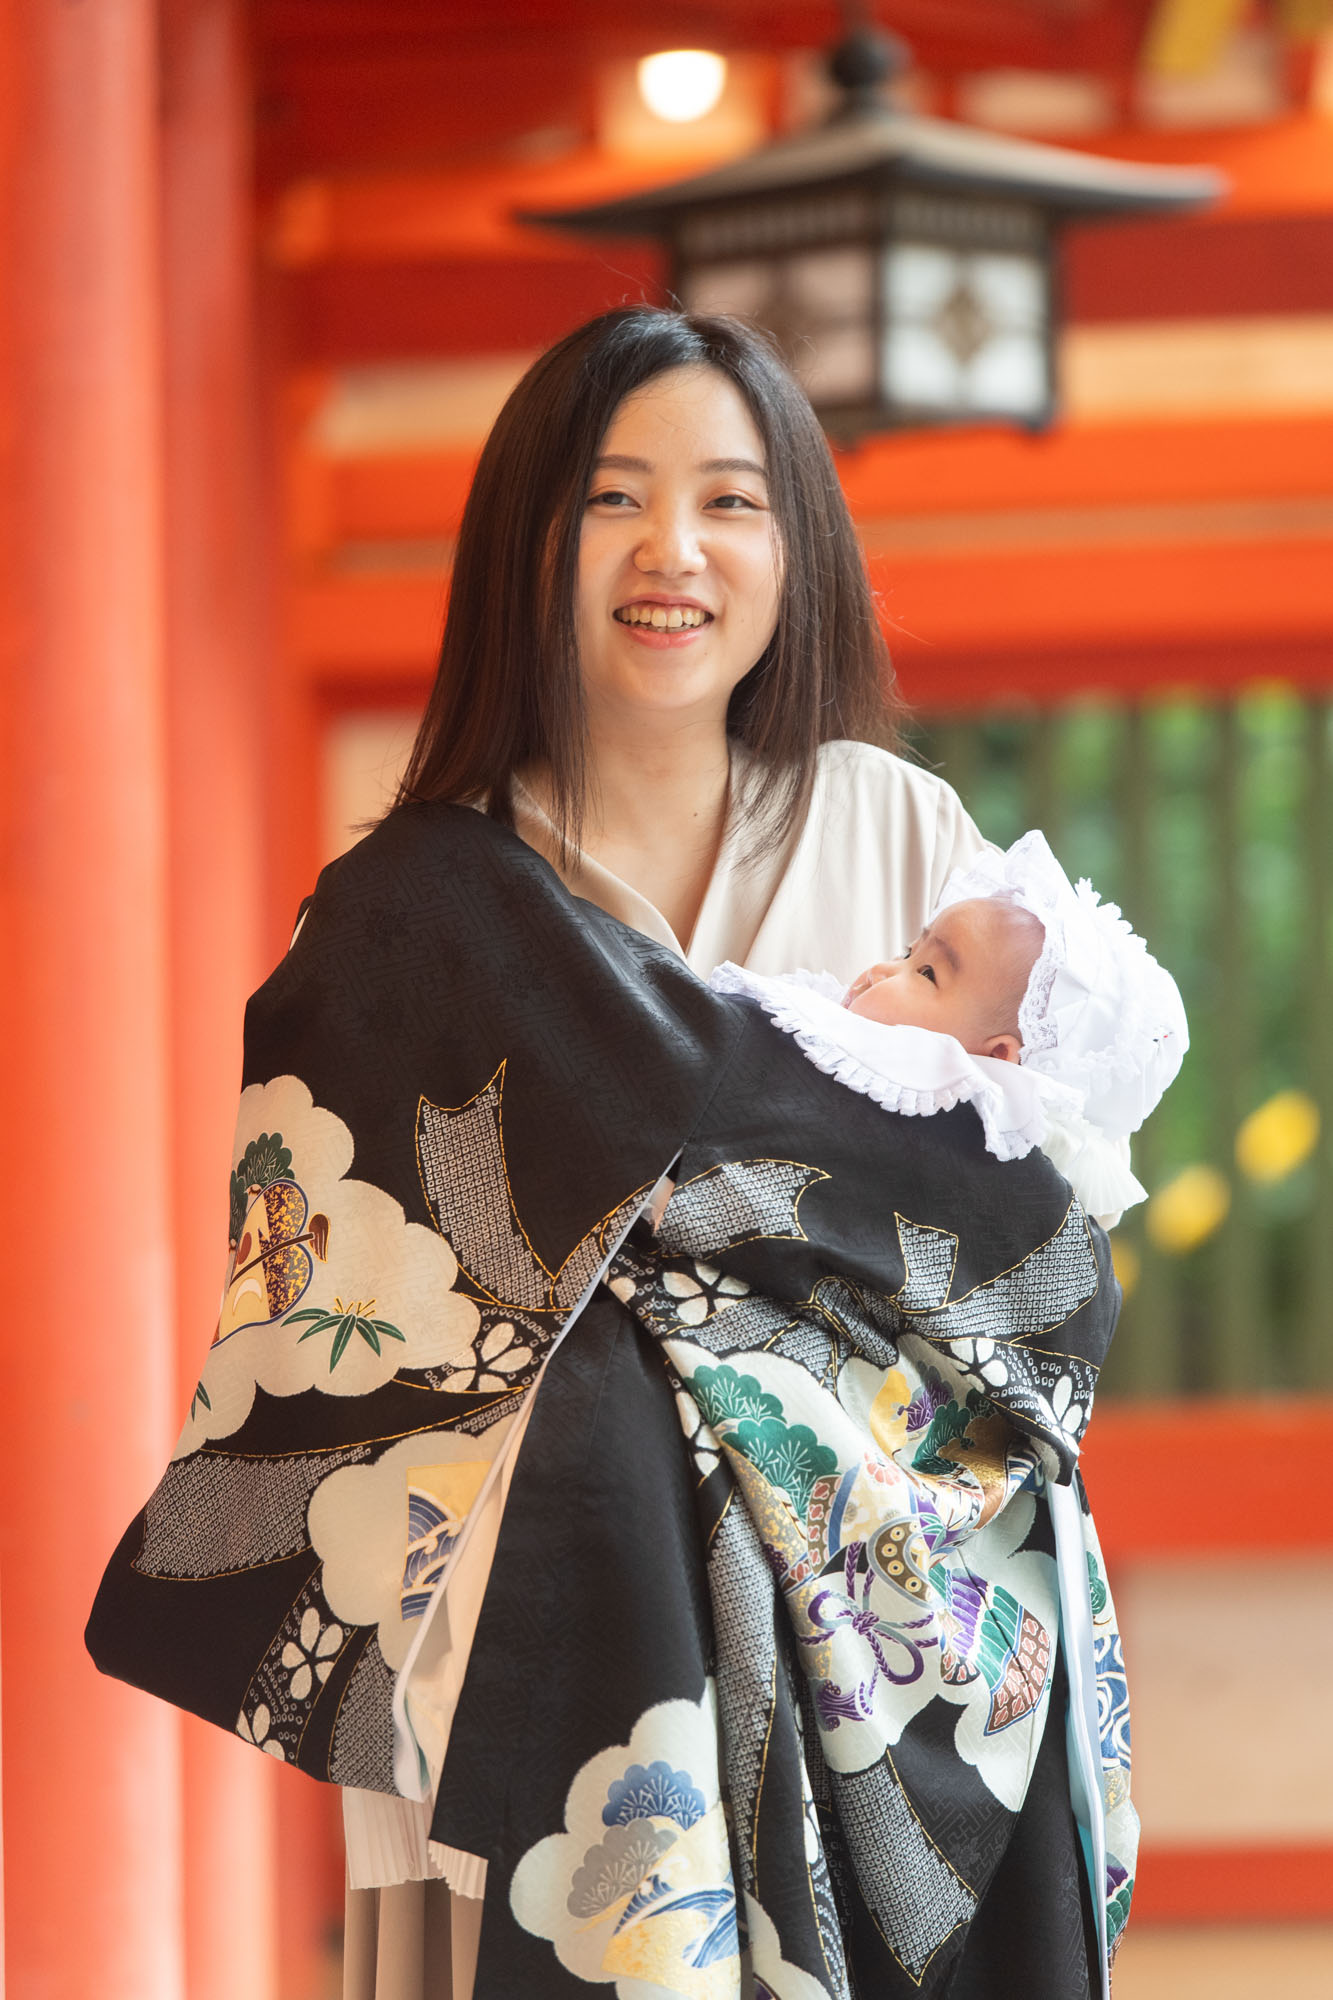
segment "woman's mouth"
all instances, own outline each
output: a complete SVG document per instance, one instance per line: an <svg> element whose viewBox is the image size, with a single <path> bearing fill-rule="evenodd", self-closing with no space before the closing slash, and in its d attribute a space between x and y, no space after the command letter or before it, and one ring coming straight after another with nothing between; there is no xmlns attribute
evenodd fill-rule
<svg viewBox="0 0 1333 2000"><path fill-rule="evenodd" d="M700 607L676 604L634 603L620 607L612 614L616 621L627 626L662 633L696 629L711 621L711 614Z"/></svg>

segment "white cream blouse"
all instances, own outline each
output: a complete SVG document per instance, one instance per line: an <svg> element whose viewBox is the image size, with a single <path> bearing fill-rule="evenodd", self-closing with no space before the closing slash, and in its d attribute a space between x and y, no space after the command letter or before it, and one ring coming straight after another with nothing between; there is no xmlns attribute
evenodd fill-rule
<svg viewBox="0 0 1333 2000"><path fill-rule="evenodd" d="M582 850L561 866L554 826L527 792L515 793L516 829L558 871L570 891L679 953L702 978L727 959L762 974L800 968L833 973L844 984L873 962L900 955L924 927L951 870L970 861L985 843L952 790L935 775L874 746L841 740L821 747L809 813L800 832L753 864L746 860L748 757L733 751L729 809L719 852L691 938L683 945L654 905ZM531 1397L505 1449L506 1465L464 1541L404 1693L418 1740L437 1784L494 1553L514 1460L533 1401ZM484 1891L486 1861L428 1842L432 1805L349 1788L343 1791L349 1886L365 1888L443 1876L458 1895L480 1896Z"/></svg>

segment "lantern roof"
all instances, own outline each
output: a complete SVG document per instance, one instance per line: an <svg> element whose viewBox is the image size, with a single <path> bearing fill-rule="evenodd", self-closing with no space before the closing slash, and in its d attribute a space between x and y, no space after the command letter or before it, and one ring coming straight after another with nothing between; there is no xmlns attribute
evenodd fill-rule
<svg viewBox="0 0 1333 2000"><path fill-rule="evenodd" d="M1225 178L1211 169L1141 165L1013 137L955 122L901 112L887 104L851 104L823 126L773 142L712 170L610 201L581 207L521 215L523 221L606 235L668 235L681 214L695 208L851 183L1030 200L1069 222L1169 213L1208 204L1227 190Z"/></svg>

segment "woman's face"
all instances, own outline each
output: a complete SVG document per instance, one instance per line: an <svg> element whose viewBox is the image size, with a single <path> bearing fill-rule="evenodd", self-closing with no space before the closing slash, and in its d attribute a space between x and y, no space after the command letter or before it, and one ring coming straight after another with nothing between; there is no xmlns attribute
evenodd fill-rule
<svg viewBox="0 0 1333 2000"><path fill-rule="evenodd" d="M730 693L761 656L776 627L780 587L780 550L769 502L763 443L742 395L722 372L703 364L664 372L625 398L614 414L602 442L584 513L579 555L576 610L581 668L591 727L688 723L723 730Z"/></svg>

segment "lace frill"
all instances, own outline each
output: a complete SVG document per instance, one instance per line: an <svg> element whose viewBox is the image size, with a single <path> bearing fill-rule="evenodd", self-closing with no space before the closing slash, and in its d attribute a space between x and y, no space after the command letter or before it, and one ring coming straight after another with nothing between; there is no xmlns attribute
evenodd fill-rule
<svg viewBox="0 0 1333 2000"><path fill-rule="evenodd" d="M1024 1066L970 1055L954 1038L919 1028L888 1026L851 1013L841 1004L845 989L832 975L803 972L762 976L727 962L708 981L715 991L751 997L821 1071L890 1112L923 1117L969 1103L980 1117L986 1149L1002 1161L1022 1158L1036 1146L1045 1149L1090 1214L1107 1221L1146 1193L1129 1169L1125 1150L1107 1140L1080 1115L1076 1092Z"/></svg>
<svg viewBox="0 0 1333 2000"><path fill-rule="evenodd" d="M915 1116L931 1115L970 1102L981 1116L987 1149L1003 1160L1020 1158L1042 1141L1049 1126L1044 1104L1048 1089L1014 1065L970 1056L953 1038L914 1027L889 1027L848 1012L841 1003L845 988L830 974L759 975L727 962L716 970L709 983L719 992L744 994L756 1001L780 1029L792 1036L807 1056L822 1071L887 1110Z"/></svg>

